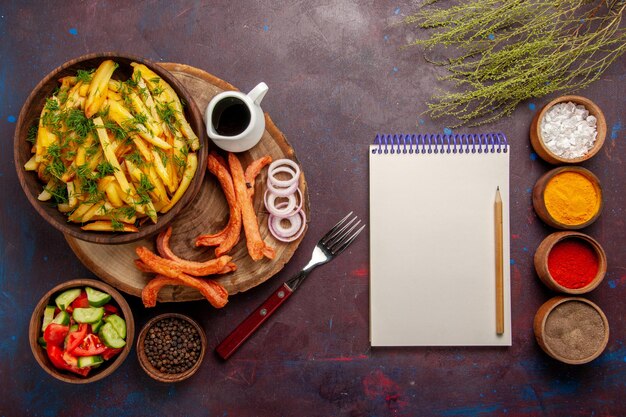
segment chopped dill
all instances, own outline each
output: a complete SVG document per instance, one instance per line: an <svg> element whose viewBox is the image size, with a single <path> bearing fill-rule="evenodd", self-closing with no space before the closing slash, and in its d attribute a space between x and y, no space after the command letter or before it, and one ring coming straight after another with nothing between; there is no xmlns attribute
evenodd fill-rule
<svg viewBox="0 0 626 417"><path fill-rule="evenodd" d="M123 206L118 209L118 210L122 215L122 217L126 219L130 219L136 215L136 210L134 207L130 206Z"/></svg>
<svg viewBox="0 0 626 417"><path fill-rule="evenodd" d="M87 135L95 129L95 126L92 119L88 119L85 115L83 111L79 109L72 109L67 112L65 119L65 122L69 130L74 131L78 137L83 139L87 137Z"/></svg>
<svg viewBox="0 0 626 417"><path fill-rule="evenodd" d="M111 220L111 224L114 231L123 231L124 229L124 224L116 218L112 217Z"/></svg>
<svg viewBox="0 0 626 417"><path fill-rule="evenodd" d="M161 160L163 165L166 166L169 158L168 157L167 153L160 148L156 147L154 149L159 156Z"/></svg>
<svg viewBox="0 0 626 417"><path fill-rule="evenodd" d="M108 117L110 107L111 106L107 105L101 108L98 113L98 116L105 118Z"/></svg>
<svg viewBox="0 0 626 417"><path fill-rule="evenodd" d="M177 155L174 155L173 158L174 163L179 167L184 168L186 167L187 163L186 158L181 157Z"/></svg>
<svg viewBox="0 0 626 417"><path fill-rule="evenodd" d="M54 205L64 204L68 203L69 199L67 187L63 185L59 185L53 188L44 187L45 190L51 194L54 200Z"/></svg>
<svg viewBox="0 0 626 417"><path fill-rule="evenodd" d="M135 113L134 119L135 123L144 125L147 123L147 119L148 120L146 115L142 113L137 113L136 115Z"/></svg>
<svg viewBox="0 0 626 417"><path fill-rule="evenodd" d="M113 133L113 134L117 140L124 140L128 138L129 132L125 127L120 127L117 123L109 121L105 121L103 127Z"/></svg>
<svg viewBox="0 0 626 417"><path fill-rule="evenodd" d="M90 168L88 163L86 163L81 165L76 168L76 175L82 180L89 180L91 177L91 173Z"/></svg>
<svg viewBox="0 0 626 417"><path fill-rule="evenodd" d="M143 193L154 190L155 186L151 183L148 177L144 174L142 174L140 178L140 181L137 187L138 194L139 193Z"/></svg>
<svg viewBox="0 0 626 417"><path fill-rule="evenodd" d="M127 79L125 83L129 86L132 87L136 87L138 86L141 79L141 71L138 70L133 73L132 77Z"/></svg>
<svg viewBox="0 0 626 417"><path fill-rule="evenodd" d="M105 194L104 192L98 190L98 186L96 181L92 179L89 179L84 181L81 187L81 191L85 197L85 203L97 203L104 200Z"/></svg>
<svg viewBox="0 0 626 417"><path fill-rule="evenodd" d="M88 70L88 71L78 69L77 74L76 73L77 82L90 83L92 79L95 69Z"/></svg>
<svg viewBox="0 0 626 417"><path fill-rule="evenodd" d="M37 124L33 124L29 129L28 131L26 140L32 144L35 144L38 131L38 127Z"/></svg>
<svg viewBox="0 0 626 417"><path fill-rule="evenodd" d="M109 175L113 175L117 170L113 165L108 162L105 161L98 164L96 169L98 173L96 177L98 178L102 178Z"/></svg>
<svg viewBox="0 0 626 417"><path fill-rule="evenodd" d="M96 143L94 143L94 144L86 149L86 157L91 157L97 154L99 150L100 149L98 144Z"/></svg>
<svg viewBox="0 0 626 417"><path fill-rule="evenodd" d="M46 103L44 108L48 111L52 112L53 111L58 111L60 108L59 104L56 98L55 97L51 97L46 100Z"/></svg>
<svg viewBox="0 0 626 417"><path fill-rule="evenodd" d="M178 130L177 128L176 111L170 103L157 103L156 108L158 115L167 126L172 133L174 133Z"/></svg>
<svg viewBox="0 0 626 417"><path fill-rule="evenodd" d="M145 174L142 174L140 180L139 184L137 186L137 192L140 198L138 202L140 204L146 204L152 201L148 195L148 192L154 190L155 186L153 185Z"/></svg>
<svg viewBox="0 0 626 417"><path fill-rule="evenodd" d="M136 166L138 167L142 167L146 165L146 164L138 150L128 154L123 157L128 160Z"/></svg>

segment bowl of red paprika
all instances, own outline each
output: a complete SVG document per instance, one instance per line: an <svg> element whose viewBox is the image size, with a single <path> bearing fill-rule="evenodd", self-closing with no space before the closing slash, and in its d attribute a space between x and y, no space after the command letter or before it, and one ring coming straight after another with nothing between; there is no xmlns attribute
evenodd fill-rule
<svg viewBox="0 0 626 417"><path fill-rule="evenodd" d="M607 261L605 252L597 241L584 233L571 231L563 231L550 234L540 244L535 252L534 261L535 268L540 279L547 287L555 291L575 295L588 293L597 287L603 280L607 269Z"/></svg>
<svg viewBox="0 0 626 417"><path fill-rule="evenodd" d="M93 279L74 279L55 286L43 296L37 304L32 314L29 327L29 342L35 359L46 372L55 378L65 382L76 384L84 384L97 381L113 373L124 361L128 355L133 343L135 329L133 315L127 302L119 292L109 285Z"/></svg>

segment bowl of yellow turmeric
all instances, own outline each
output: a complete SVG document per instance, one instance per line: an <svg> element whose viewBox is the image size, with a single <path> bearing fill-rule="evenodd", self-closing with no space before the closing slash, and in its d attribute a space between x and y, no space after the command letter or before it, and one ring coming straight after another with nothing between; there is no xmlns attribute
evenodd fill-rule
<svg viewBox="0 0 626 417"><path fill-rule="evenodd" d="M573 230L585 228L594 222L599 216L603 207L601 186L598 179L590 170L577 166L561 167L551 170L538 179L533 189L532 197L534 209L539 217L548 225L558 229Z"/></svg>

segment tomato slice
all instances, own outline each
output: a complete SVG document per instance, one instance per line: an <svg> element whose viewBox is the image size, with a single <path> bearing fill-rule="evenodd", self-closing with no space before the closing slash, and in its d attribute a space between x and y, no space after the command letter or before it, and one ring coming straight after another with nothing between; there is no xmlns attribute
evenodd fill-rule
<svg viewBox="0 0 626 417"><path fill-rule="evenodd" d="M109 360L123 350L123 348L107 348L105 352L102 353L102 358L105 360Z"/></svg>
<svg viewBox="0 0 626 417"><path fill-rule="evenodd" d="M105 304L103 307L105 311L106 314L117 314L119 310L118 309L118 308L111 304Z"/></svg>
<svg viewBox="0 0 626 417"><path fill-rule="evenodd" d="M81 322L77 331L71 332L68 334L66 348L66 352L73 353L76 348L81 344L87 335L88 330L90 325Z"/></svg>
<svg viewBox="0 0 626 417"><path fill-rule="evenodd" d="M64 370L72 372L82 376L87 376L90 370L90 367L84 368L78 368L74 366L69 365L66 361L65 356L71 356L62 350L59 346L48 344L46 349L48 357L52 363L56 368L60 370ZM72 358L75 360L77 358Z"/></svg>
<svg viewBox="0 0 626 417"><path fill-rule="evenodd" d="M69 326L59 324L55 323L50 323L46 328L43 336L48 346L49 345L61 346L65 339L65 338L69 331Z"/></svg>
<svg viewBox="0 0 626 417"><path fill-rule="evenodd" d="M108 349L100 340L95 334L88 334L83 340L81 344L74 349L72 353L77 356L88 356L99 355L103 353Z"/></svg>
<svg viewBox="0 0 626 417"><path fill-rule="evenodd" d="M50 360L54 366L58 369L65 370L67 366L66 362L63 358L63 350L59 346L48 343L46 348L47 354Z"/></svg>
<svg viewBox="0 0 626 417"><path fill-rule="evenodd" d="M74 308L86 308L90 307L87 295L85 291L83 290L77 298L71 303L71 307Z"/></svg>

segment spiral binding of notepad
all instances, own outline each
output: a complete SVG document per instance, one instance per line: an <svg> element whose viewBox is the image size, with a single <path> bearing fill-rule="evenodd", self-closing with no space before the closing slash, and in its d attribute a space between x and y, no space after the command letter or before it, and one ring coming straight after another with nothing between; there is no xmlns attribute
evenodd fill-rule
<svg viewBox="0 0 626 417"><path fill-rule="evenodd" d="M506 137L503 133L496 133L466 134L377 134L373 145L372 154L379 154L410 153L408 154L455 153L504 153L508 152L508 141Z"/></svg>

